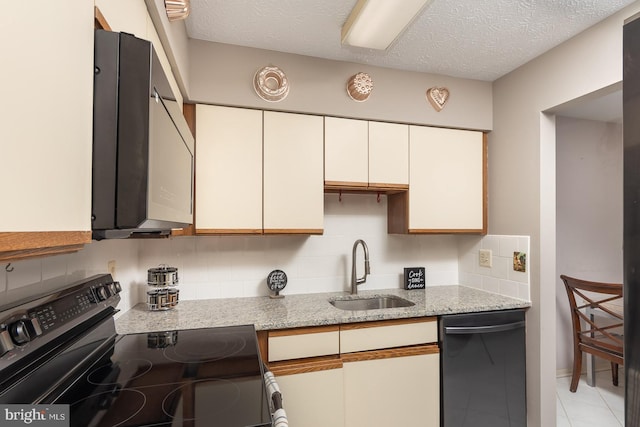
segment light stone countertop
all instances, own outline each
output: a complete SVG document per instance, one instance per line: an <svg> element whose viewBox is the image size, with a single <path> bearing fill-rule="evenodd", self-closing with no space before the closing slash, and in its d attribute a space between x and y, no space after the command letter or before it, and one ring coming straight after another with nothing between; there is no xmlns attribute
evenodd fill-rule
<svg viewBox="0 0 640 427"><path fill-rule="evenodd" d="M358 296L395 295L414 302L414 306L403 308L391 308L360 311L349 311L336 308L327 301L334 299L348 299L352 297L347 293L341 292L287 295L281 299L272 299L268 297L254 297L180 301L174 310L150 312L144 303L139 304L116 319L116 326L118 334L144 333L149 332L253 324L257 330L268 330L372 321L498 310L531 307L530 302L507 297L467 287L455 285L427 287L423 290L386 289L382 290L360 290Z"/></svg>

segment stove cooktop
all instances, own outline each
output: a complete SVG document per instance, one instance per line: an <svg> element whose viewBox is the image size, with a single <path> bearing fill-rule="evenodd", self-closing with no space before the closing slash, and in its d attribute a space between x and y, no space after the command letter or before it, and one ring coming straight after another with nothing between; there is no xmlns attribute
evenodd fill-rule
<svg viewBox="0 0 640 427"><path fill-rule="evenodd" d="M169 331L117 336L113 316L120 298L121 285L106 274L87 278L64 289L5 307L0 312L0 404L69 404L71 426L205 426L244 427L271 426L271 414L254 325Z"/></svg>
<svg viewBox="0 0 640 427"><path fill-rule="evenodd" d="M66 392L54 402L70 404L72 425L85 426L222 426L226 427L271 426L271 418L263 381L263 374L253 325L126 335L115 337L113 344L97 362Z"/></svg>

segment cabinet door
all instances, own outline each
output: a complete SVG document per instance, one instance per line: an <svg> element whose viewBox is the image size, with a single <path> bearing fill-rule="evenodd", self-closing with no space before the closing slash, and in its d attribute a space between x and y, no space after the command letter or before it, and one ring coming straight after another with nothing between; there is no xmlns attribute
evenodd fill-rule
<svg viewBox="0 0 640 427"><path fill-rule="evenodd" d="M264 174L263 178L264 212L264 233L281 233L322 234L323 228L324 201L323 158L323 117L298 114L264 111Z"/></svg>
<svg viewBox="0 0 640 427"><path fill-rule="evenodd" d="M254 110L204 105L196 105L196 210L195 217L196 233L201 234L228 233L262 233L262 111Z"/></svg>
<svg viewBox="0 0 640 427"><path fill-rule="evenodd" d="M345 426L350 427L422 426L427 427L440 427L439 372L439 357L437 345L411 348L384 350L375 352L355 353L343 356L345 407Z"/></svg>
<svg viewBox="0 0 640 427"><path fill-rule="evenodd" d="M485 231L485 157L484 138L482 132L435 128L418 126L410 126L410 178L409 201L409 232L481 232Z"/></svg>
<svg viewBox="0 0 640 427"><path fill-rule="evenodd" d="M4 103L1 108L2 124L2 159L0 163L0 180L3 184L3 207L0 211L0 258L4 258L3 252L10 252L9 259L19 251L34 254L69 249L79 249L78 245L91 242L91 161L93 78L93 29L94 3L74 0L62 0L53 2L19 2L11 5L11 11L0 18L0 35L4 41L1 53L5 64L2 70Z"/></svg>
<svg viewBox="0 0 640 427"><path fill-rule="evenodd" d="M369 186L386 188L395 186L406 189L409 183L409 126L401 124L374 122L369 122Z"/></svg>
<svg viewBox="0 0 640 427"><path fill-rule="evenodd" d="M344 407L343 368L304 372L288 375L275 375L283 397L284 405L290 425L300 427L339 427L344 426Z"/></svg>
<svg viewBox="0 0 640 427"><path fill-rule="evenodd" d="M325 117L324 154L325 186L345 187L368 187L368 121L329 117Z"/></svg>

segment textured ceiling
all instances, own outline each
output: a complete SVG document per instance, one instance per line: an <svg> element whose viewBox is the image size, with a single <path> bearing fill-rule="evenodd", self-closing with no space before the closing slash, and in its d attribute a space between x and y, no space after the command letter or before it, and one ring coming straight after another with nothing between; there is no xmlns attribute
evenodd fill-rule
<svg viewBox="0 0 640 427"><path fill-rule="evenodd" d="M436 0L424 10L391 48L385 52L342 46L340 40L341 28L357 0L191 0L192 11L186 22L188 34L191 38L365 64L489 81L493 81L630 4L635 0Z"/></svg>

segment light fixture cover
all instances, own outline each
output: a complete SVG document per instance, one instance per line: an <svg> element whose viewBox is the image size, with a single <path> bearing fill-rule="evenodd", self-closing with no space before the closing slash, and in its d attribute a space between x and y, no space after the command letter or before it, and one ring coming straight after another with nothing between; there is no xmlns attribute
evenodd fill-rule
<svg viewBox="0 0 640 427"><path fill-rule="evenodd" d="M346 45L381 50L386 50L416 17L421 10L434 0L404 0L400 1L388 0L358 0L342 29L342 43Z"/></svg>

